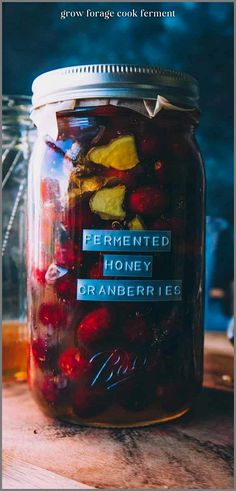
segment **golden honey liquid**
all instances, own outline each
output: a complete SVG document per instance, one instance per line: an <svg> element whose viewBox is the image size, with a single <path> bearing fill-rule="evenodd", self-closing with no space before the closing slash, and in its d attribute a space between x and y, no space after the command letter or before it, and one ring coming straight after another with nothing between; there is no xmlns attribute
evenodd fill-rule
<svg viewBox="0 0 236 491"><path fill-rule="evenodd" d="M27 327L26 323L21 322L18 320L8 320L2 322L2 363L3 381L8 381L12 380L19 381L25 381L27 378L27 348L28 344Z"/></svg>

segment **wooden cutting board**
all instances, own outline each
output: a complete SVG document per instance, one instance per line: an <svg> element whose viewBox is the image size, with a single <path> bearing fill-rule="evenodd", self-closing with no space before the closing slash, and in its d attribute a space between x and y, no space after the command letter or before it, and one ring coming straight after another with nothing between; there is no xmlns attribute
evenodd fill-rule
<svg viewBox="0 0 236 491"><path fill-rule="evenodd" d="M203 395L191 413L171 423L136 429L101 429L76 426L55 421L44 416L30 397L26 384L10 384L4 386L3 411L3 489L84 489L88 488L117 489L173 489L177 488L188 489L233 489L233 399L232 388L233 366L233 349L223 334L211 333L206 336L205 357L205 389Z"/></svg>
<svg viewBox="0 0 236 491"><path fill-rule="evenodd" d="M11 457L9 453L3 452L3 489L69 489L93 489L91 487L74 480L62 477L55 473L23 461L18 458Z"/></svg>

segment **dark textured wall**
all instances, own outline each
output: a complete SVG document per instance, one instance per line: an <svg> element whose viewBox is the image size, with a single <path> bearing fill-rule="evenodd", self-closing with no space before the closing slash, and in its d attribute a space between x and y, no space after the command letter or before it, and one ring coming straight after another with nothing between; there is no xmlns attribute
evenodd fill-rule
<svg viewBox="0 0 236 491"><path fill-rule="evenodd" d="M206 164L208 194L207 199L207 213L216 216L221 216L231 221L233 197L232 185L233 177L233 3L186 3L157 2L153 3L77 3L9 3L3 5L3 91L9 94L19 93L30 94L32 79L44 71L67 65L93 63L126 63L153 64L187 71L200 81L202 114L198 136ZM150 10L176 10L176 17L161 19L150 18L110 19L72 19L60 20L60 10L82 10L88 8L99 10L122 10L139 9L143 7Z"/></svg>

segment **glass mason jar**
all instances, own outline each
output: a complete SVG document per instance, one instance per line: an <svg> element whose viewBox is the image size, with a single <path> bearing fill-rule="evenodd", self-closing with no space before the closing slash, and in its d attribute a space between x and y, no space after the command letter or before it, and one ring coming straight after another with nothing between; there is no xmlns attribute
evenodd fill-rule
<svg viewBox="0 0 236 491"><path fill-rule="evenodd" d="M30 163L29 185L28 258L30 351L29 382L33 395L47 414L72 422L101 426L120 427L146 425L175 418L187 412L200 389L202 381L203 335L202 322L204 261L204 197L205 189L203 163L193 134L198 122L198 83L190 76L167 70L129 66L96 65L58 70L39 76L33 84L33 119L38 124L39 136Z"/></svg>
<svg viewBox="0 0 236 491"><path fill-rule="evenodd" d="M3 233L2 248L2 266L3 320L2 324L3 356L3 380L13 379L18 381L27 380L27 345L26 270L25 250L26 244L26 229L25 225L28 163L35 132L30 116L31 100L26 96L3 96L2 167L3 222L2 229Z"/></svg>

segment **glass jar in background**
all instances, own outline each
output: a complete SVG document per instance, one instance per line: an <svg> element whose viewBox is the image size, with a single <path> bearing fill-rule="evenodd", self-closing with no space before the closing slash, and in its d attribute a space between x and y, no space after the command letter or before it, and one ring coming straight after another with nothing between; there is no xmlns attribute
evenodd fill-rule
<svg viewBox="0 0 236 491"><path fill-rule="evenodd" d="M31 333L29 375L29 383L34 397L47 414L69 421L100 426L120 427L146 425L175 418L188 411L201 387L202 379L203 338L202 316L203 304L205 187L203 163L193 134L198 122L198 91L196 81L187 75L155 68L101 65L69 68L43 74L34 82L33 115L40 133L31 158L29 173L29 226L28 243L29 325Z"/></svg>
<svg viewBox="0 0 236 491"><path fill-rule="evenodd" d="M3 118L2 141L2 200L3 204L2 225L2 288L3 302L2 315L3 380L14 380L21 381L26 379L27 365L27 334L26 319L27 313L26 302L26 207L28 162L35 133L33 124L29 116L31 104L30 97L22 96L3 96Z"/></svg>

